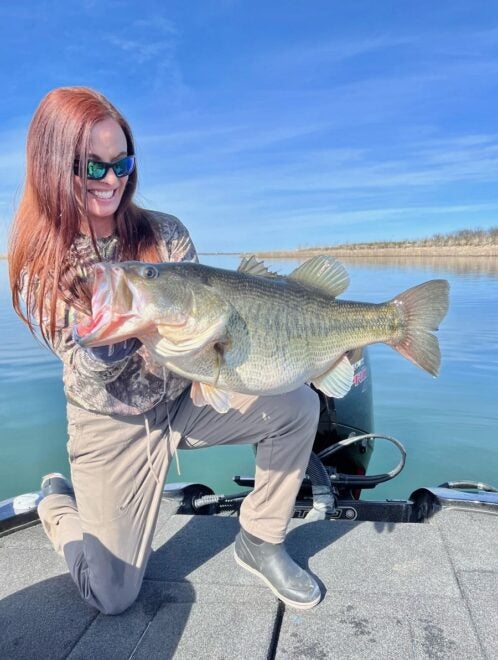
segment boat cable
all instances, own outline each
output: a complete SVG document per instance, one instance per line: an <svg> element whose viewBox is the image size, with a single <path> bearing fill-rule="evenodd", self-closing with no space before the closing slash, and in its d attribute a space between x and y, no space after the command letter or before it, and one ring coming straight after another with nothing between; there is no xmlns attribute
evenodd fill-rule
<svg viewBox="0 0 498 660"><path fill-rule="evenodd" d="M321 451L317 454L319 459L323 459L330 456L343 448L360 441L379 439L386 440L394 445L399 449L401 456L399 463L391 470L383 474L373 475L351 475L333 472L330 476L332 484L341 485L356 486L362 488L372 488L379 484L392 479L398 475L404 467L406 462L406 451L402 443L394 437L375 433L370 433L351 437L338 441L336 444Z"/></svg>
<svg viewBox="0 0 498 660"><path fill-rule="evenodd" d="M215 505L219 508L220 511L228 511L237 510L244 499L251 491L247 491L247 492L230 495L218 494L208 494L192 499L191 504L193 511L196 512L205 507Z"/></svg>

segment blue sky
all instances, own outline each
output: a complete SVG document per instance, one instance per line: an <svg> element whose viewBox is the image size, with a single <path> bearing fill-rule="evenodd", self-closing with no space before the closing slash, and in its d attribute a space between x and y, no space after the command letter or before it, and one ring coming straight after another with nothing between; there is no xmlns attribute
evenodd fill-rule
<svg viewBox="0 0 498 660"><path fill-rule="evenodd" d="M476 0L427 1L251 0L107 0L1 0L0 5L0 251L4 253L10 220L22 189L25 135L31 116L44 94L60 85L87 85L104 92L129 120L136 138L140 181L137 201L143 206L173 213L185 221L200 251L235 251L336 244L344 242L414 238L465 228L486 228L498 225L498 3Z"/></svg>

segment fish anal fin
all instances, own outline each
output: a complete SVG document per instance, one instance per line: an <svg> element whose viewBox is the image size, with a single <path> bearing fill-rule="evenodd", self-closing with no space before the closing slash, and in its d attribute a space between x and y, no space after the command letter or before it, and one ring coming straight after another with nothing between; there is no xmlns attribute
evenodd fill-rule
<svg viewBox="0 0 498 660"><path fill-rule="evenodd" d="M219 389L212 385L195 381L191 385L191 399L195 406L200 407L208 405L212 406L218 413L226 413L230 408L230 397L229 393Z"/></svg>
<svg viewBox="0 0 498 660"><path fill-rule="evenodd" d="M256 276L260 276L270 278L277 278L280 276L278 274L271 271L268 268L262 261L258 261L254 256L248 257L243 257L238 267L237 271L243 273Z"/></svg>
<svg viewBox="0 0 498 660"><path fill-rule="evenodd" d="M290 279L334 297L346 290L349 285L349 276L344 266L333 257L324 255L319 255L309 259L294 270L291 274L287 276Z"/></svg>
<svg viewBox="0 0 498 660"><path fill-rule="evenodd" d="M318 377L316 377L312 380L312 384L326 395L330 397L338 398L342 398L350 391L353 381L354 373L354 369L346 355L344 355L326 372Z"/></svg>

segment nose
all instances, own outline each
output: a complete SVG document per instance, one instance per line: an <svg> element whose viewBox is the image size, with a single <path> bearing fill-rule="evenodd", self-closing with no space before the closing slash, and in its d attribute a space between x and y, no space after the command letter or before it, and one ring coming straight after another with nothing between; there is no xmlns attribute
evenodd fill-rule
<svg viewBox="0 0 498 660"><path fill-rule="evenodd" d="M105 182L111 185L116 185L114 184L119 183L119 179L116 175L112 167L110 167L107 172L106 174L101 181Z"/></svg>

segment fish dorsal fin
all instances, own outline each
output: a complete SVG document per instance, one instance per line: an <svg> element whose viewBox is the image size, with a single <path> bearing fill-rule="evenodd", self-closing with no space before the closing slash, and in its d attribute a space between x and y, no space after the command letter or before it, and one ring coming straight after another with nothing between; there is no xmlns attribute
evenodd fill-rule
<svg viewBox="0 0 498 660"><path fill-rule="evenodd" d="M246 274L263 277L274 278L280 277L279 275L269 270L263 261L259 261L253 256L250 257L243 257L238 267L237 271L242 272Z"/></svg>
<svg viewBox="0 0 498 660"><path fill-rule="evenodd" d="M329 370L320 376L313 379L312 384L326 395L331 397L342 398L348 393L352 386L354 374L354 369L346 355L344 355Z"/></svg>
<svg viewBox="0 0 498 660"><path fill-rule="evenodd" d="M349 284L349 276L344 266L333 257L322 255L311 258L302 264L288 275L288 279L293 280L302 284L313 288L334 297L346 290Z"/></svg>

